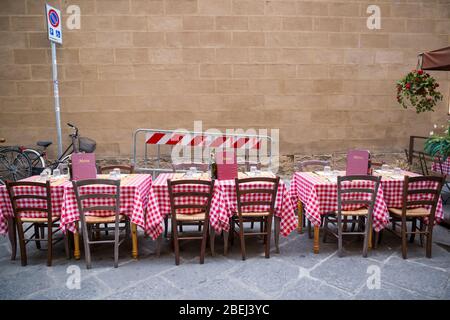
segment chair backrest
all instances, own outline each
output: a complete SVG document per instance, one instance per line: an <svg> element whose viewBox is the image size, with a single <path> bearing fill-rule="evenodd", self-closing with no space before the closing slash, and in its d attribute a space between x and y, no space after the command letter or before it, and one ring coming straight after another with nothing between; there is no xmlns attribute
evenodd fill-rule
<svg viewBox="0 0 450 320"><path fill-rule="evenodd" d="M358 208L364 207L368 209L369 217L373 215L373 210L381 179L381 176L355 175L351 176L338 176L337 181L338 209L339 216L342 212L347 207Z"/></svg>
<svg viewBox="0 0 450 320"><path fill-rule="evenodd" d="M169 193L172 219L176 220L176 213L192 213L205 212L205 219L209 219L209 214L214 185L214 180L171 180L167 180Z"/></svg>
<svg viewBox="0 0 450 320"><path fill-rule="evenodd" d="M443 185L445 181L445 177L441 176L425 176L413 177L405 176L403 187L402 208L402 215L406 215L407 208L425 206L430 209L430 217L434 218L436 209L440 196Z"/></svg>
<svg viewBox="0 0 450 320"><path fill-rule="evenodd" d="M99 171L101 174L105 174L109 173L115 169L115 168L119 168L121 171L121 173L133 174L134 172L134 166L132 165L111 165L107 166L101 166L99 167Z"/></svg>
<svg viewBox="0 0 450 320"><path fill-rule="evenodd" d="M235 179L237 202L238 215L242 217L243 207L253 207L255 206L268 208L270 215L274 214L276 199L280 178L278 177L273 178L267 177L251 177L253 178ZM261 186L266 184L269 188Z"/></svg>
<svg viewBox="0 0 450 320"><path fill-rule="evenodd" d="M172 166L173 172L180 171L186 171L190 169L191 167L195 167L198 171L201 171L206 172L208 169L208 164L204 163L194 162L185 162L181 163L172 163Z"/></svg>
<svg viewBox="0 0 450 320"><path fill-rule="evenodd" d="M261 169L261 162L257 161L252 161L248 160L240 161L238 159L238 165L239 169L246 171L244 172L249 172L251 169L251 167L256 167L258 171L259 170Z"/></svg>
<svg viewBox="0 0 450 320"><path fill-rule="evenodd" d="M86 180L72 181L73 186L82 223L84 224L86 220L84 215L89 212L104 211L114 212L116 220L118 224L120 212L120 180L102 179L88 179ZM105 191L103 192L98 191L100 186L106 186L106 191L108 185L113 187L113 192L109 192Z"/></svg>
<svg viewBox="0 0 450 320"><path fill-rule="evenodd" d="M370 160L369 159L370 165L373 168L380 168L386 163L383 161L379 162Z"/></svg>
<svg viewBox="0 0 450 320"><path fill-rule="evenodd" d="M324 166L330 166L330 161L324 160L305 160L307 161L302 161L297 163L297 167L299 171L304 172L308 171L312 171L314 170L313 168L321 167L322 170Z"/></svg>
<svg viewBox="0 0 450 320"><path fill-rule="evenodd" d="M6 181L6 185L7 189L13 209L14 217L20 220L22 213L34 213L38 212L43 214L48 219L48 223L51 224L52 218L52 210L51 197L50 180L45 183L25 181L13 182Z"/></svg>

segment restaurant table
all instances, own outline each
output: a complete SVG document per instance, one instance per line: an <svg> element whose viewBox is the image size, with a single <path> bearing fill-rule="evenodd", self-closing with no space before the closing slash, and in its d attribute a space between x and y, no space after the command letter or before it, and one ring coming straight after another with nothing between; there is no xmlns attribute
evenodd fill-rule
<svg viewBox="0 0 450 320"><path fill-rule="evenodd" d="M210 211L210 223L212 231L212 237L216 233L224 232L225 250L225 254L227 251L228 235L230 227L230 218L237 213L237 205L235 180L216 180L215 182ZM282 235L287 236L291 231L295 229L297 224L294 205L292 203L285 183L280 180L275 208L275 241L278 252L278 236L281 231ZM164 216L168 216L171 210L167 182L168 179L187 179L183 174L177 173L163 173L158 176L153 183L153 187L160 213ZM270 183L250 183L245 187L250 188L259 188L270 187ZM268 208L262 207L255 206L246 208L246 211L260 211ZM239 173L239 178L249 177L246 173ZM205 174L200 179L209 179ZM199 191L193 188L184 191ZM254 201L260 200L255 197ZM255 193L253 196L258 197ZM193 187L198 188L198 185ZM190 201L195 199L193 197Z"/></svg>
<svg viewBox="0 0 450 320"><path fill-rule="evenodd" d="M155 204L153 191L151 187L152 183L151 175L143 174L121 174L120 199L120 213L129 217L131 222L132 236L132 256L136 259L138 255L137 240L137 226L139 226L154 239L158 237L162 230L162 217L158 213L158 208ZM67 178L63 177L51 181L52 210L54 216L60 216L60 227L63 232L69 231L74 233L74 258L79 259L80 257L78 227L79 215L77 203L72 184ZM12 207L5 187L0 188L0 233L4 234L8 232L8 225L7 220L13 217ZM104 185L84 186L83 192L89 193L102 192L108 193L112 191L113 187ZM34 176L23 180L30 181L40 181L40 176ZM100 216L110 215L110 213L101 212L91 213L91 215ZM37 195L40 190L32 187L29 192ZM95 201L101 201L104 199L90 199L89 205L95 205ZM108 175L97 175L97 178L108 178ZM31 217L38 217L39 213L31 213ZM152 212L151 217L147 217L147 210Z"/></svg>
<svg viewBox="0 0 450 320"><path fill-rule="evenodd" d="M299 207L299 212L303 208L305 213L305 217L314 225L314 252L319 254L319 229L321 222L321 216L327 213L337 211L337 185L336 176L333 178L318 174L314 172L295 172L291 182L290 193L293 203L297 203ZM402 208L402 196L404 175L413 176L418 176L418 174L406 171L402 171L401 175L388 174L375 172L374 175L382 175L381 184L379 188L374 208L373 223L373 227L377 233L389 224L389 216L388 207ZM443 216L442 202L440 198L436 211L436 220L439 221ZM364 183L370 182L359 182L355 187L365 187ZM339 171L337 175L345 176L345 172ZM349 209L357 209L350 206ZM371 246L370 240L368 245Z"/></svg>
<svg viewBox="0 0 450 320"><path fill-rule="evenodd" d="M449 157L444 161L442 161L442 160L438 158L434 160L432 164L431 169L433 171L444 174L450 174L450 157ZM441 170L442 167L442 172Z"/></svg>

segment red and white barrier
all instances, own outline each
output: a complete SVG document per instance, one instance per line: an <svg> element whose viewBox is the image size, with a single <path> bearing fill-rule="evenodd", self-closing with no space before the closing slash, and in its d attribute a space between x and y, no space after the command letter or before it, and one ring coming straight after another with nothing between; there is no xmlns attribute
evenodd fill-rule
<svg viewBox="0 0 450 320"><path fill-rule="evenodd" d="M179 145L197 147L222 148L249 149L260 149L261 146L260 139L253 137L243 137L221 136L213 136L205 134L174 133L157 132L148 132L146 135L146 144L167 145Z"/></svg>

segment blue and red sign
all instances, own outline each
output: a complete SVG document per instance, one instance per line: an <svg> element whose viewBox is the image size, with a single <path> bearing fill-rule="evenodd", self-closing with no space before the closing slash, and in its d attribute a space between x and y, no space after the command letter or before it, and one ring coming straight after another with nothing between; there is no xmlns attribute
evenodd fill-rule
<svg viewBox="0 0 450 320"><path fill-rule="evenodd" d="M50 41L62 44L62 32L61 15L60 10L57 9L47 4L46 5L46 14L48 30L48 37Z"/></svg>
<svg viewBox="0 0 450 320"><path fill-rule="evenodd" d="M60 22L58 13L53 9L50 9L48 13L48 19L51 25L56 28L59 24Z"/></svg>

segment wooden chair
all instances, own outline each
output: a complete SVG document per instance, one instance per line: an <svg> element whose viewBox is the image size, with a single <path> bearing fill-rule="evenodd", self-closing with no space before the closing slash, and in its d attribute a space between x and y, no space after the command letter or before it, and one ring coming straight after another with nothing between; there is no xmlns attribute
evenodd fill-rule
<svg viewBox="0 0 450 320"><path fill-rule="evenodd" d="M239 235L241 248L242 260L246 260L245 236L263 236L265 245L265 257L270 259L270 244L273 218L275 209L275 204L280 177L273 178L265 177L255 177L253 178L235 179L237 200L237 215L233 216L231 220L231 240L233 243L235 231ZM263 224L263 230L259 232L244 232L244 222L255 222L257 221ZM268 183L272 184L271 188L247 188L243 186L249 183ZM267 210L260 212L247 212L244 208L250 206L263 206L267 208ZM246 197L252 194L258 194L258 198L263 199L256 201L247 201ZM236 224L239 228L239 232L236 231Z"/></svg>
<svg viewBox="0 0 450 320"><path fill-rule="evenodd" d="M426 251L426 256L431 259L432 253L432 235L435 219L435 212L439 199L441 190L444 183L444 177L440 176L430 176L410 177L406 176L403 185L402 208L388 208L391 217L392 227L391 231L402 239L402 255L405 260L407 257L407 236L411 234L410 243L414 242L415 235L419 234L422 242L423 236L427 236ZM401 222L401 232L397 234L396 229L396 222ZM411 221L411 231L407 232L407 222ZM426 187L417 188L417 183L424 183ZM420 198L420 200L410 200L411 196ZM420 221L419 231L417 231L417 221Z"/></svg>
<svg viewBox="0 0 450 320"><path fill-rule="evenodd" d="M45 183L22 181L17 182L6 182L7 189L12 205L14 216L13 226L10 226L13 231L17 228L18 233L22 267L27 265L26 244L31 241L35 242L38 249L41 249L41 241L48 242L47 255L47 265L51 267L52 263L53 246L58 242L64 239L65 243L66 256L70 257L68 242L66 237L55 239L54 234L59 230L59 217L52 216L51 192L49 180ZM46 195L38 195L26 193L28 188L39 189ZM45 217L40 217L36 218L30 217L24 217L22 213L33 213L40 214L44 213ZM34 234L29 238L25 238L25 233L32 228L34 228ZM14 233L13 256L15 259L15 235ZM24 223L31 223L25 230ZM47 237L44 236L45 228L47 229Z"/></svg>
<svg viewBox="0 0 450 320"><path fill-rule="evenodd" d="M180 255L179 240L202 240L200 254L200 264L204 263L206 244L209 233L209 214L214 184L214 180L210 181L200 180L181 180L173 181L169 179L168 183L171 211L172 232L171 236L175 254L175 262L178 266L180 262ZM184 224L192 224L197 225L201 224L203 228L201 236L180 236L177 227ZM202 186L207 190L203 191L195 191L189 192L185 191L187 187L192 188L196 186ZM185 210L195 210L193 214L179 212L179 210L187 211ZM211 243L212 254L214 254L213 249L214 245Z"/></svg>
<svg viewBox="0 0 450 320"><path fill-rule="evenodd" d="M246 172L249 172L251 169L251 167L255 167L258 169L256 170L261 170L261 162L257 161L243 160L245 161L238 161L238 166L239 170Z"/></svg>
<svg viewBox="0 0 450 320"><path fill-rule="evenodd" d="M124 242L125 238L120 239L120 231L126 230L126 238L130 238L130 223L128 218L124 215L120 215L120 180L102 179L88 179L86 180L72 181L75 194L77 201L83 237L87 270L91 268L91 260L90 245L95 244L103 244L110 243L114 244L114 267L118 268L119 246ZM86 187L94 185L114 186L114 193L87 193L82 190ZM94 231L105 230L105 229L114 230L114 240L92 240ZM108 211L111 215L98 217L88 214L97 211ZM89 205L86 201L100 199L102 203L106 203L108 205ZM114 227L110 228L100 228L100 224L110 224L114 222ZM120 227L120 223L125 223L125 227Z"/></svg>
<svg viewBox="0 0 450 320"><path fill-rule="evenodd" d="M371 239L373 220L373 212L377 194L381 179L381 177L369 176L346 176L337 178L338 209L336 213L325 215L324 220L324 229L323 242L325 243L327 238L327 234L333 234L338 240L338 254L341 258L343 254L343 248L342 244L344 235L364 235L363 257L367 257L369 242ZM347 222L346 219L350 217L353 220L359 220L359 227L357 232L352 231L348 232L345 227ZM373 182L373 186L365 188L358 187L354 187L354 182L361 182L368 181ZM343 210L344 207L351 204L364 206L356 210ZM330 222L337 226L337 232L332 231L328 226ZM344 181L349 183L344 185Z"/></svg>
<svg viewBox="0 0 450 320"><path fill-rule="evenodd" d="M313 170L318 168L322 171L324 166L330 166L330 161L324 160L308 160L302 161L297 163L297 167L298 171L303 172L313 171ZM298 204L298 227L297 229L299 233L303 232L303 228L306 224L306 219L304 215L304 206L300 201ZM311 223L308 219L307 223L308 227L308 235L311 240L312 237L312 232Z"/></svg>
<svg viewBox="0 0 450 320"><path fill-rule="evenodd" d="M132 165L110 165L108 166L99 166L99 168L98 172L102 174L107 174L114 170L115 168L119 168L121 172L121 173L132 174L134 173L134 166Z"/></svg>
<svg viewBox="0 0 450 320"><path fill-rule="evenodd" d="M194 167L199 171L205 172L208 171L208 165L207 163L191 162L184 162L182 163L172 163L172 166L173 172L182 171L186 171L190 169L192 167Z"/></svg>

